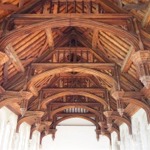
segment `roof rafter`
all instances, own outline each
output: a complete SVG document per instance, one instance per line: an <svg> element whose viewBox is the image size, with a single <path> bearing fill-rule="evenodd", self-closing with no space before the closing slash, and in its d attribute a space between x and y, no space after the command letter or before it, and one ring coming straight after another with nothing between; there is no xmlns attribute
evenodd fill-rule
<svg viewBox="0 0 150 150"><path fill-rule="evenodd" d="M24 66L23 66L21 61L17 55L12 45L13 44L8 44L5 49L6 54L8 55L11 61L17 70L23 72L25 71Z"/></svg>
<svg viewBox="0 0 150 150"><path fill-rule="evenodd" d="M146 27L150 21L150 2L147 8L146 14L145 14L143 19L142 22L142 27Z"/></svg>
<svg viewBox="0 0 150 150"><path fill-rule="evenodd" d="M54 46L54 41L53 37L52 30L51 28L46 28L45 30L47 38L48 43L50 48L53 48ZM43 11L43 14L49 14L49 12L48 7L50 7L46 4L48 3L45 3Z"/></svg>

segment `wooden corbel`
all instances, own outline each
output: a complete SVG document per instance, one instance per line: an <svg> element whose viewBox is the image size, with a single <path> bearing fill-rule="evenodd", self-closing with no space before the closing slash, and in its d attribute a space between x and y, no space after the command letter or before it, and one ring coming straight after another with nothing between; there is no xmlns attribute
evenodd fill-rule
<svg viewBox="0 0 150 150"><path fill-rule="evenodd" d="M112 126L112 119L111 114L112 116L113 111L105 111L103 114L106 116L107 120L107 124L108 130L111 130Z"/></svg>
<svg viewBox="0 0 150 150"><path fill-rule="evenodd" d="M133 63L135 64L137 73L138 73L139 79L148 90L150 87L150 50L141 50L137 51L137 52L133 54L132 59Z"/></svg>
<svg viewBox="0 0 150 150"><path fill-rule="evenodd" d="M106 130L105 129L105 122L101 121L98 123L101 128L101 133L99 134L104 135L105 135Z"/></svg>
<svg viewBox="0 0 150 150"><path fill-rule="evenodd" d="M119 112L120 116L123 116L124 108L123 110L122 102L121 102L124 95L124 91L113 91L113 93L111 93L111 95L117 102L117 111Z"/></svg>
<svg viewBox="0 0 150 150"><path fill-rule="evenodd" d="M44 112L40 111L27 111L25 114L25 116L19 119L16 130L17 133L19 130L20 125L24 122L29 123L27 124L33 125L36 121L38 116L39 117L41 118L44 114Z"/></svg>

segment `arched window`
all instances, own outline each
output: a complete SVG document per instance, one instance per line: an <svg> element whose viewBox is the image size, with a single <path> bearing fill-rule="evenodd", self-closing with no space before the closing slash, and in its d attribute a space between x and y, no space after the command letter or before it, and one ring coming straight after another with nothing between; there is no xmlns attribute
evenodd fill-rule
<svg viewBox="0 0 150 150"><path fill-rule="evenodd" d="M100 136L100 150L110 150L110 141L108 137L106 136Z"/></svg>
<svg viewBox="0 0 150 150"><path fill-rule="evenodd" d="M47 134L44 138L43 136L42 143L42 150L48 150L49 147L51 150L55 149L54 148L54 141L52 140L52 136L50 133L48 136Z"/></svg>
<svg viewBox="0 0 150 150"><path fill-rule="evenodd" d="M30 130L31 126L25 122L23 122L20 126L19 130L19 134L18 145L16 147L17 149L15 150L28 150L29 144Z"/></svg>
<svg viewBox="0 0 150 150"><path fill-rule="evenodd" d="M95 126L90 122L83 119L78 118L74 118L72 119L68 119L60 123L57 127L56 137L54 141L52 140L52 136L50 135L45 136L42 141L42 150L50 150L48 149L55 150L96 150L110 150L110 141L108 137L106 136L100 136L100 138L98 142L96 139Z"/></svg>
<svg viewBox="0 0 150 150"><path fill-rule="evenodd" d="M32 139L30 141L30 145L29 150L39 150L40 142L40 132L36 130L35 130L32 135Z"/></svg>
<svg viewBox="0 0 150 150"><path fill-rule="evenodd" d="M15 133L15 128L16 130L18 116L12 112L12 111L5 107L4 107L0 109L0 149L3 150L12 149L12 144L13 140L12 140Z"/></svg>
<svg viewBox="0 0 150 150"><path fill-rule="evenodd" d="M124 122L120 127L120 135L121 141L120 146L121 150L133 150L133 142L132 137L129 133L129 131L128 127Z"/></svg>
<svg viewBox="0 0 150 150"><path fill-rule="evenodd" d="M134 148L136 150L149 150L150 144L149 145L150 141L150 138L149 133L150 133L149 129L149 125L148 124L146 112L145 113L144 109L141 109L133 115L131 121L132 119L132 130L133 134Z"/></svg>
<svg viewBox="0 0 150 150"><path fill-rule="evenodd" d="M112 132L111 135L111 144L112 150L120 150L119 141L118 140L118 136L116 132Z"/></svg>

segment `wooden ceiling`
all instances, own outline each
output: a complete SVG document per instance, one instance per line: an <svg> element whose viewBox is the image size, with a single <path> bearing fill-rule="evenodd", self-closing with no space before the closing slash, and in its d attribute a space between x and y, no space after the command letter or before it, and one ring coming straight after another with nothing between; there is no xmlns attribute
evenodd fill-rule
<svg viewBox="0 0 150 150"><path fill-rule="evenodd" d="M73 117L81 117L90 121L96 125L96 129L97 137L101 134L109 135L113 130L119 132L119 125L123 122L127 123L131 133L131 122L130 117L141 107L145 109L149 115L149 90L145 88L139 79L139 76L136 71L136 67L133 63L131 57L136 51L143 50L150 50L150 5L149 0L56 0L1 0L0 7L0 20L1 24L0 33L0 59L0 83L1 99L0 106L7 106L20 116L22 108L26 108L25 116L19 118L18 123L18 127L24 121L31 123L33 130L37 128L36 124L40 122L38 129L44 135L45 130L55 135L56 124L64 120ZM118 105L124 109L124 113L121 117L117 111ZM108 126L113 123L111 130ZM115 92L118 92L118 100Z"/></svg>

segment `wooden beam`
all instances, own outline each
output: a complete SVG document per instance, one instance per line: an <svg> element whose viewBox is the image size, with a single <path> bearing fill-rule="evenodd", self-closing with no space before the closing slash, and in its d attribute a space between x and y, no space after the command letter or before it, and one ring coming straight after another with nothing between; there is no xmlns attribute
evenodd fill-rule
<svg viewBox="0 0 150 150"><path fill-rule="evenodd" d="M17 11L18 9L18 7L12 4L2 4L1 2L0 7L1 10L12 11Z"/></svg>
<svg viewBox="0 0 150 150"><path fill-rule="evenodd" d="M122 0L117 0L117 3L120 8L122 8Z"/></svg>
<svg viewBox="0 0 150 150"><path fill-rule="evenodd" d="M14 76L9 79L7 83L7 84L2 85L6 88L4 89L13 89L13 88L17 83L18 85L18 81L20 84L20 80L21 78L23 82L25 77L25 76L26 75L21 73L23 72L19 72L19 73L15 75L15 78Z"/></svg>
<svg viewBox="0 0 150 150"><path fill-rule="evenodd" d="M147 4L143 4L139 3L141 4L128 4L124 6L123 5L123 9L130 10L134 9L135 10L141 10L146 8L147 6Z"/></svg>
<svg viewBox="0 0 150 150"><path fill-rule="evenodd" d="M46 28L45 30L47 38L47 42L48 42L50 48L54 48L54 41L53 37L52 30L51 28ZM47 14L45 15L49 14L49 9L48 11L49 5L46 3L44 6L43 14Z"/></svg>
<svg viewBox="0 0 150 150"><path fill-rule="evenodd" d="M117 12L119 13L126 12L118 6L113 3L113 2L106 0L96 0L97 3L101 4L101 6L105 9L110 11L111 12Z"/></svg>
<svg viewBox="0 0 150 150"><path fill-rule="evenodd" d="M115 64L111 63L33 63L32 66L33 68L38 69L43 69L41 70L45 69L48 70L46 69L51 69L59 67L81 67L92 68L96 68L105 69L103 70L112 69L113 71Z"/></svg>
<svg viewBox="0 0 150 150"><path fill-rule="evenodd" d="M27 13L29 11L35 9L38 5L40 5L42 2L41 0L30 0L30 2L28 2L26 5L23 6L24 6L19 8L19 10L15 12L15 14ZM21 6L22 4L20 4ZM22 0L23 1L23 0ZM22 3L22 2L21 2Z"/></svg>
<svg viewBox="0 0 150 150"><path fill-rule="evenodd" d="M48 60L49 57L53 52L55 50L51 51L49 50L51 49L47 49L44 54L43 54L38 58L37 59L35 62L40 62L44 60L44 61ZM58 37L55 41L56 44L54 48L55 49L57 47L58 47L62 40L67 39L69 35L67 34L63 35L63 34L62 32L62 36ZM59 45L57 45L57 44L58 44ZM45 58L46 58L46 59L45 60Z"/></svg>
<svg viewBox="0 0 150 150"><path fill-rule="evenodd" d="M86 48L89 48L93 51L96 56L98 56L99 60L103 59L105 63L106 62L110 62L110 61L102 52L101 53L99 48L95 49L97 48L92 48L92 44L88 41L90 40L85 40L83 35L81 35L78 33L76 33L78 38L81 42L82 43L86 46L88 47Z"/></svg>
<svg viewBox="0 0 150 150"><path fill-rule="evenodd" d="M121 67L121 72L127 72L132 63L131 57L132 55L135 51L134 47L132 46L130 46L129 50L125 58Z"/></svg>
<svg viewBox="0 0 150 150"><path fill-rule="evenodd" d="M55 3L54 5L53 14L57 14L58 12L58 4Z"/></svg>
<svg viewBox="0 0 150 150"><path fill-rule="evenodd" d="M99 31L98 29L94 29L93 31L92 44L92 48L97 48L98 37Z"/></svg>
<svg viewBox="0 0 150 150"><path fill-rule="evenodd" d="M8 79L8 73L9 61L8 61L4 64L3 73L4 78L3 81L3 85L5 85L7 83Z"/></svg>
<svg viewBox="0 0 150 150"><path fill-rule="evenodd" d="M1 52L0 53L0 65L2 65L8 61L9 59L7 55L5 53Z"/></svg>
<svg viewBox="0 0 150 150"><path fill-rule="evenodd" d="M1 94L1 98L5 99L13 97L17 98L21 98L22 97L29 100L32 96L33 96L31 92L25 91L20 92L16 91L6 91Z"/></svg>
<svg viewBox="0 0 150 150"><path fill-rule="evenodd" d="M87 47L59 47L55 48L56 52L57 50L60 51L80 51L78 52L82 51L86 51L91 49Z"/></svg>
<svg viewBox="0 0 150 150"><path fill-rule="evenodd" d="M96 117L96 115L92 113L83 113L85 114L81 113L57 113L56 116L59 117L63 117L74 116L78 115L81 116L92 117Z"/></svg>
<svg viewBox="0 0 150 150"><path fill-rule="evenodd" d="M11 5L11 9L10 11L13 11L8 15L11 16L14 14L18 14L25 13L30 12L28 11L35 9L39 4L40 6L41 0L30 0L30 1L26 3L23 7L20 8L16 6L17 7L13 7L16 5L12 6L14 4L3 4L0 6L3 8L0 8L1 9L5 10L3 9L8 10L10 7L8 9L8 5ZM0 20L1 22L2 20L3 19Z"/></svg>
<svg viewBox="0 0 150 150"><path fill-rule="evenodd" d="M65 106L71 106L69 105L80 106L78 105L83 106L96 107L100 106L102 104L97 102L93 103L95 102L91 103L85 103L81 102L75 103L77 102L71 103L67 102L69 103L63 103L65 102L61 103L58 102L54 103L54 102L49 105L54 106L60 106L58 107L62 106L60 107Z"/></svg>
<svg viewBox="0 0 150 150"><path fill-rule="evenodd" d="M149 5L148 5L146 13L142 21L142 27L147 27L147 26L150 21L150 2Z"/></svg>
<svg viewBox="0 0 150 150"><path fill-rule="evenodd" d="M4 93L5 91L5 90L1 85L0 87L0 94Z"/></svg>
<svg viewBox="0 0 150 150"><path fill-rule="evenodd" d="M15 67L19 72L24 72L25 71L24 67L21 62L14 49L11 44L8 44L5 49L6 54L9 56L10 60Z"/></svg>
<svg viewBox="0 0 150 150"><path fill-rule="evenodd" d="M102 14L87 14L83 13L85 14L80 13L82 14L76 13L67 14L63 14L57 13L59 14L14 14L10 17L15 18L26 19L30 19L30 21L32 21L31 19L45 19L60 18L60 17L63 18L85 18L100 19L127 19L132 17L132 15L123 13L117 14L108 14L110 13Z"/></svg>
<svg viewBox="0 0 150 150"><path fill-rule="evenodd" d="M23 7L24 3L25 3L25 0L19 0L19 8Z"/></svg>
<svg viewBox="0 0 150 150"><path fill-rule="evenodd" d="M42 90L44 95L44 93L48 93L53 92L51 93L55 92L53 93L57 92L72 91L72 92L76 91L77 92L81 91L88 92L92 92L100 94L105 94L106 90L103 88L46 88Z"/></svg>
<svg viewBox="0 0 150 150"><path fill-rule="evenodd" d="M53 48L54 46L54 41L53 37L52 30L51 28L46 28L45 30L47 38L48 43L50 48Z"/></svg>
<svg viewBox="0 0 150 150"><path fill-rule="evenodd" d="M127 73L123 73L122 76L124 78L132 85L136 87L138 89L142 89L143 87L142 83L138 81L140 80L136 79L131 75L126 72Z"/></svg>
<svg viewBox="0 0 150 150"><path fill-rule="evenodd" d="M86 0L85 3L88 2L92 2L90 1L95 2L97 1L95 0ZM74 0L67 0L67 3L68 2L72 2L73 4ZM61 2L64 2L62 3L66 2L66 0L60 0L58 1ZM76 2L82 2L84 0L76 0ZM57 4L58 0L54 0L53 1L55 4L56 2Z"/></svg>

